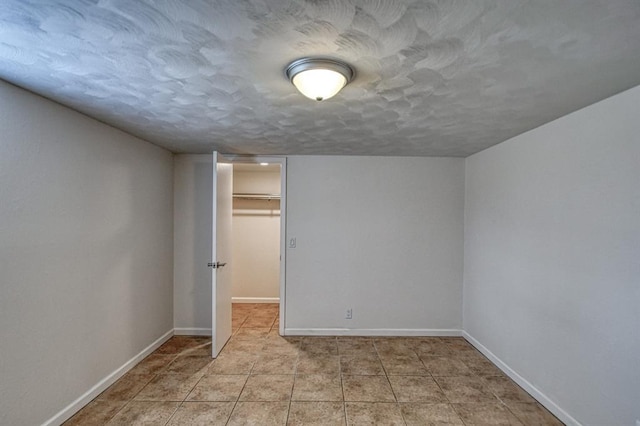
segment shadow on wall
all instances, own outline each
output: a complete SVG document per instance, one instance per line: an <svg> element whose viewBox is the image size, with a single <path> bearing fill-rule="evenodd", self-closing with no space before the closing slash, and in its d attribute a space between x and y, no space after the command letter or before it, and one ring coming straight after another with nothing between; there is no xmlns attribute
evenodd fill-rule
<svg viewBox="0 0 640 426"><path fill-rule="evenodd" d="M233 216L252 217L252 216L259 217L280 217L280 200L258 200L234 199L233 204Z"/></svg>

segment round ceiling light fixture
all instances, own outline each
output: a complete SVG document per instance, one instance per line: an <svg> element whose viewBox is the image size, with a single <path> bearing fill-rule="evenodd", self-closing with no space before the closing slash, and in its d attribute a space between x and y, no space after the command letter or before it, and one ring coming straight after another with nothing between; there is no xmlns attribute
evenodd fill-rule
<svg viewBox="0 0 640 426"><path fill-rule="evenodd" d="M330 98L334 96L347 84L354 78L354 69L344 62L326 58L301 58L291 63L286 69L286 74L291 82L304 96L317 101L322 101Z"/></svg>

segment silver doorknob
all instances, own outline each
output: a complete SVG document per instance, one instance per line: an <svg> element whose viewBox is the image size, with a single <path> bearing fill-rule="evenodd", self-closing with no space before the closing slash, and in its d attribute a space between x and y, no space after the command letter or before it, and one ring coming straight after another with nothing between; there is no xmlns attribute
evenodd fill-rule
<svg viewBox="0 0 640 426"><path fill-rule="evenodd" d="M223 267L227 264L226 263L216 262L214 263L208 263L207 266L212 268L214 269L218 269Z"/></svg>

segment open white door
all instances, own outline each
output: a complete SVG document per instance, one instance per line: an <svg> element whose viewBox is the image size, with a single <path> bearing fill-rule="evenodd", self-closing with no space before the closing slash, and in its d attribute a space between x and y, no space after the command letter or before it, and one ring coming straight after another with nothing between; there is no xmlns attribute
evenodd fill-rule
<svg viewBox="0 0 640 426"><path fill-rule="evenodd" d="M212 269L212 356L216 358L232 334L232 293L231 288L232 284L230 263L231 257L233 177L233 165L218 153L213 152L213 175L212 260L209 265Z"/></svg>

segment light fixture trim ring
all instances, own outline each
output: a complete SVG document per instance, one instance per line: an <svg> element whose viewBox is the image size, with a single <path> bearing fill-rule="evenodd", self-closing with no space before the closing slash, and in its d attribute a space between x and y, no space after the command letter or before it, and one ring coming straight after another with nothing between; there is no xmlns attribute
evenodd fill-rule
<svg viewBox="0 0 640 426"><path fill-rule="evenodd" d="M346 81L345 85L351 82L355 75L353 68L346 63L341 61L328 58L310 57L306 57L294 61L287 67L285 72L288 79L293 83L293 78L298 74L304 71L316 69L328 69L337 72L345 77Z"/></svg>

